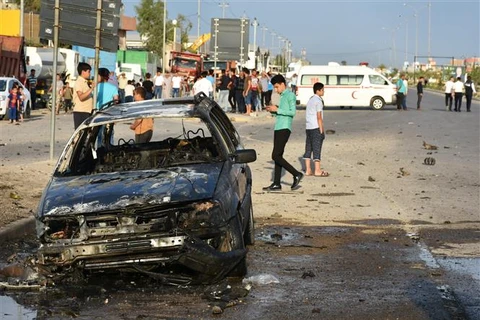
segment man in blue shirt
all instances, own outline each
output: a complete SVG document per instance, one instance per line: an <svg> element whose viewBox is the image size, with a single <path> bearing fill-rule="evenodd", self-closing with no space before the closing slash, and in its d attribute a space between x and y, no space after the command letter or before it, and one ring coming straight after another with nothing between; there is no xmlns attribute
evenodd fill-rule
<svg viewBox="0 0 480 320"><path fill-rule="evenodd" d="M405 81L405 74L401 74L400 79L398 79L396 84L397 94L397 110L401 110L403 106L403 102L405 98L405 94L406 90L404 79ZM404 110L407 110L405 106Z"/></svg>

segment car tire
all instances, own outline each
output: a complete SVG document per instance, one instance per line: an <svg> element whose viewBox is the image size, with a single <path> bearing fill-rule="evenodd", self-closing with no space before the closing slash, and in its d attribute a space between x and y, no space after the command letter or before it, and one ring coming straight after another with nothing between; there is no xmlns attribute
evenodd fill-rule
<svg viewBox="0 0 480 320"><path fill-rule="evenodd" d="M384 102L383 98L376 96L378 97L373 97L371 100L371 105L372 109L377 110L382 110L385 105L385 100Z"/></svg>
<svg viewBox="0 0 480 320"><path fill-rule="evenodd" d="M5 116L6 115L0 115L0 120L3 120Z"/></svg>
<svg viewBox="0 0 480 320"><path fill-rule="evenodd" d="M242 227L238 216L236 216L230 220L227 238L231 238L231 249L234 250L241 249L245 249L245 245L243 236ZM247 274L246 256L241 259L237 265L229 272L228 276L235 277L242 277Z"/></svg>
<svg viewBox="0 0 480 320"><path fill-rule="evenodd" d="M245 245L254 245L255 241L255 233L254 224L253 211L253 207L251 202L250 200L249 216L246 231L245 229L244 240Z"/></svg>

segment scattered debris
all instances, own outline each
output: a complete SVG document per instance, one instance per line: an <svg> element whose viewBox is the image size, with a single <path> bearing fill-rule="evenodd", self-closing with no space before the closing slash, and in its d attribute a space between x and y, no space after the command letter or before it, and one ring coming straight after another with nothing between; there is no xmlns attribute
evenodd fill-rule
<svg viewBox="0 0 480 320"><path fill-rule="evenodd" d="M433 157L428 157L424 159L424 164L427 165L435 165L436 161Z"/></svg>
<svg viewBox="0 0 480 320"><path fill-rule="evenodd" d="M369 176L368 179L368 181L373 182L377 181L371 176Z"/></svg>
<svg viewBox="0 0 480 320"><path fill-rule="evenodd" d="M448 146L444 146L444 149L450 149L450 147Z"/></svg>
<svg viewBox="0 0 480 320"><path fill-rule="evenodd" d="M306 279L308 277L313 277L311 278L315 277L315 274L311 271L307 271L303 273L301 277L302 279Z"/></svg>
<svg viewBox="0 0 480 320"><path fill-rule="evenodd" d="M321 313L321 309L319 308L314 308L313 310L312 308L312 313Z"/></svg>
<svg viewBox="0 0 480 320"><path fill-rule="evenodd" d="M219 306L213 306L212 310L212 314L219 314L223 313L223 309Z"/></svg>
<svg viewBox="0 0 480 320"><path fill-rule="evenodd" d="M10 198L13 199L21 199L20 195L18 195L18 193L14 191L13 191L11 192L10 193Z"/></svg>
<svg viewBox="0 0 480 320"><path fill-rule="evenodd" d="M334 134L337 132L334 130L329 129L324 132L327 134Z"/></svg>
<svg viewBox="0 0 480 320"><path fill-rule="evenodd" d="M270 274L258 274L260 275L251 276L242 280L242 283L246 284L259 285L265 285L273 283L280 283L280 281L274 276Z"/></svg>
<svg viewBox="0 0 480 320"><path fill-rule="evenodd" d="M411 174L402 167L399 169L401 175L403 176L407 176Z"/></svg>
<svg viewBox="0 0 480 320"><path fill-rule="evenodd" d="M271 234L271 236L270 236L273 240L277 240L278 241L283 239L283 236L281 234L275 233L276 234Z"/></svg>
<svg viewBox="0 0 480 320"><path fill-rule="evenodd" d="M420 236L418 234L412 233L407 233L407 236L414 242L418 242L420 240Z"/></svg>
<svg viewBox="0 0 480 320"><path fill-rule="evenodd" d="M424 141L423 142L423 147L427 150L437 150L438 148L437 146L429 144Z"/></svg>
<svg viewBox="0 0 480 320"><path fill-rule="evenodd" d="M366 165L362 162L357 162L357 165L361 165L365 166Z"/></svg>

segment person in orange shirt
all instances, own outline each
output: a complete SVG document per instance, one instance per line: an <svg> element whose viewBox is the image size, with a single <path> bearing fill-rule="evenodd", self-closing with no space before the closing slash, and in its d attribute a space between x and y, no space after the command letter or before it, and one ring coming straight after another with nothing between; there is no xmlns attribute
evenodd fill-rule
<svg viewBox="0 0 480 320"><path fill-rule="evenodd" d="M134 124L131 124L130 129L135 131L135 143L139 144L140 143L148 143L151 139L153 134L154 118L140 118L135 120ZM134 101L141 101L145 100L146 92L145 88L141 87L137 87L134 91Z"/></svg>

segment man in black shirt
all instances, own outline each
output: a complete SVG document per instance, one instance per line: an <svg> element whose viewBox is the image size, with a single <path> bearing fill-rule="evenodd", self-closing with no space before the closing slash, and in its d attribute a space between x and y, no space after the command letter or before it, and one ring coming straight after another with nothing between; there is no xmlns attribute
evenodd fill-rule
<svg viewBox="0 0 480 320"><path fill-rule="evenodd" d="M420 77L417 84L417 110L420 110L421 108L421 103L423 96L424 78L425 77Z"/></svg>
<svg viewBox="0 0 480 320"><path fill-rule="evenodd" d="M224 112L228 112L230 108L228 100L229 92L228 85L230 82L230 77L226 74L226 70L224 68L221 72L221 75L219 79L219 83L218 90L219 88L218 97L218 103L220 106L224 111Z"/></svg>
<svg viewBox="0 0 480 320"><path fill-rule="evenodd" d="M146 100L152 99L153 95L153 89L154 85L152 81L150 80L151 76L151 74L150 73L146 73L146 79L147 80L143 81L142 85L145 89L146 92L145 99Z"/></svg>
<svg viewBox="0 0 480 320"><path fill-rule="evenodd" d="M235 98L236 90L235 85L237 77L235 73L235 69L231 68L229 72L229 76L230 80L229 84L227 86L229 90L228 101L231 107L231 112L234 113L236 112L236 105L237 107L236 100L236 96Z"/></svg>

